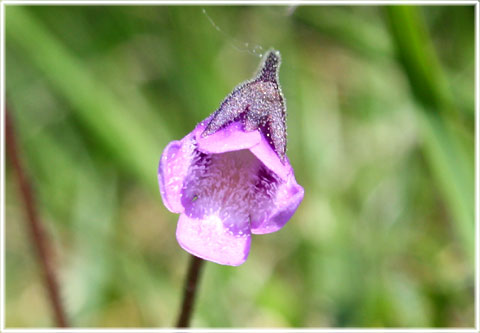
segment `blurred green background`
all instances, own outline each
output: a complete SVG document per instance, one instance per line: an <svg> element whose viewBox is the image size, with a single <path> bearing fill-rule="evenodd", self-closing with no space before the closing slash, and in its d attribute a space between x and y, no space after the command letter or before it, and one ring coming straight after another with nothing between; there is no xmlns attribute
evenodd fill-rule
<svg viewBox="0 0 480 333"><path fill-rule="evenodd" d="M63 299L74 327L157 327L174 325L189 257L177 244L174 235L178 216L165 210L157 186L157 163L167 142L182 138L201 120L208 116L237 84L252 77L260 61L259 54L274 46L283 56L280 79L288 106L288 153L299 183L305 187L305 199L290 222L278 233L254 237L249 260L238 268L208 263L203 273L193 325L197 327L400 327L470 327L474 325L474 6L379 7L375 6L270 6L6 6L6 93L25 162L36 193L41 215L52 240ZM44 327L54 325L25 224L25 216L11 168L6 164L6 327Z"/></svg>

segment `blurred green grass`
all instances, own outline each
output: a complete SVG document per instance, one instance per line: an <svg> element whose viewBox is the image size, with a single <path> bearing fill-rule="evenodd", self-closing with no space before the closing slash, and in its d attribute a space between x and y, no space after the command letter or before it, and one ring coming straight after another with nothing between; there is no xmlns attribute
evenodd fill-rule
<svg viewBox="0 0 480 333"><path fill-rule="evenodd" d="M370 6L301 6L296 8L249 6L138 6L6 6L6 94L16 122L28 170L32 178L43 218L53 239L64 300L73 324L82 327L133 327L173 325L179 303L188 256L174 241L176 216L163 208L156 184L157 161L166 144L187 134L195 124L212 112L235 85L251 77L260 60L245 43L279 49L283 57L280 78L288 108L289 154L299 183L305 187L305 199L292 220L278 233L254 238L249 260L238 268L208 264L204 272L193 325L199 327L325 327L330 326L473 327L474 182L474 6ZM40 327L53 325L23 224L23 214L8 166L6 184L6 327ZM202 8L222 31L215 30Z"/></svg>

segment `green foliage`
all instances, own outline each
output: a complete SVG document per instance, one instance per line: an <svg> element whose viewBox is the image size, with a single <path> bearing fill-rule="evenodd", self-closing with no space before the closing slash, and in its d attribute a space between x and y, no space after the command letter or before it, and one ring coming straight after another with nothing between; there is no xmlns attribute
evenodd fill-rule
<svg viewBox="0 0 480 333"><path fill-rule="evenodd" d="M180 139L216 108L234 86L252 76L260 59L253 52L255 45L280 49L283 59L280 77L288 108L288 153L299 183L305 187L305 199L287 227L276 233L253 238L251 255L245 264L237 268L206 264L193 323L196 327L428 327L473 327L474 168L474 13L473 6L377 7L315 6L285 7L189 6L7 6L6 11L6 89L25 161L37 195L43 219L52 238L65 304L75 327L153 327L174 325L188 257L174 240L176 216L164 208L156 186L158 157L169 141ZM8 327L52 326L38 271L22 224L24 217L10 169L6 172L6 323Z"/></svg>

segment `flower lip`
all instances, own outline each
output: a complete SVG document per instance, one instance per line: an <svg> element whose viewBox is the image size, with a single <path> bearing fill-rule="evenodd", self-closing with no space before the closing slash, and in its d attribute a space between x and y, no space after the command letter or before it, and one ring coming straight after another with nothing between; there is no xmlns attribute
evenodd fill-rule
<svg viewBox="0 0 480 333"><path fill-rule="evenodd" d="M258 176L264 166L248 149L216 154L205 154L196 150L190 173L185 179L182 191L182 204L185 209L179 221L177 229L177 237L181 246L197 256L217 262L233 265L239 264L245 260L248 253L251 234L250 230L252 215L262 217L267 214L271 200L264 189L258 186L260 180Z"/></svg>
<svg viewBox="0 0 480 333"><path fill-rule="evenodd" d="M251 241L251 235L247 234L242 237L238 237L229 233L226 229L222 227L222 222L213 216L203 219L195 219L190 217L185 214L181 214L177 225L176 236L177 240L181 247L188 252L200 258L224 265L237 266L243 264L246 260L249 253Z"/></svg>

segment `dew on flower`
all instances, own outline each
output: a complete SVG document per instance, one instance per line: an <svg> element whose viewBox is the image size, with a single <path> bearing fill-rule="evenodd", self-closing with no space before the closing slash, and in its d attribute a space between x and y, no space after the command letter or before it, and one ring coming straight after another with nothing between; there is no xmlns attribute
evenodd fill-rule
<svg viewBox="0 0 480 333"><path fill-rule="evenodd" d="M268 141L283 161L286 153L286 127L285 123L286 113L285 101L278 80L278 71L280 64L280 56L279 52L271 51L266 56L261 69L257 77L240 85L221 103L220 107L216 110L202 135L205 136L210 135L216 132L243 115L244 121L244 130L249 131L259 130L268 137L272 137L272 141Z"/></svg>

